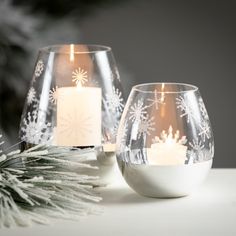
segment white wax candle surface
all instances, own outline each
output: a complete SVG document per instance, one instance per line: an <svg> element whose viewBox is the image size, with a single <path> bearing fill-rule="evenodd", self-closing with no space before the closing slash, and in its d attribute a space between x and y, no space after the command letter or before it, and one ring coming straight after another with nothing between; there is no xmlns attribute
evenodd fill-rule
<svg viewBox="0 0 236 236"><path fill-rule="evenodd" d="M62 146L90 146L101 145L101 88L89 87L62 87L58 89L57 112L57 130L56 139L57 145Z"/></svg>
<svg viewBox="0 0 236 236"><path fill-rule="evenodd" d="M187 146L183 145L186 141L186 137L184 135L179 141L179 131L176 132L174 137L173 139L172 129L171 125L168 131L167 135L165 131L162 131L161 136L161 140L159 137L155 137L156 142L151 145L151 146L152 147L147 149L147 157L150 165L180 165L185 163L187 151Z"/></svg>

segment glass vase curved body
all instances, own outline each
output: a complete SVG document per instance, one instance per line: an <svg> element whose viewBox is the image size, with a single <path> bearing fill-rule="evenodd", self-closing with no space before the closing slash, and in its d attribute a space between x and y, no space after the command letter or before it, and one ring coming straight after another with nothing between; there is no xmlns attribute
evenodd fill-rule
<svg viewBox="0 0 236 236"><path fill-rule="evenodd" d="M87 147L101 147L106 152L110 152L114 154L116 138L118 126L125 101L122 90L119 73L110 47L95 45L66 45L50 46L39 50L31 84L27 95L20 125L20 138L26 146L38 144L46 144L60 146Z"/></svg>
<svg viewBox="0 0 236 236"><path fill-rule="evenodd" d="M212 165L212 160L214 153L214 143L213 136L208 114L198 88L192 85L173 83L153 83L134 86L129 97L122 116L118 133L117 144L117 158L120 169L127 183L137 192L145 196L158 197L176 197L188 195L194 188L203 181Z"/></svg>

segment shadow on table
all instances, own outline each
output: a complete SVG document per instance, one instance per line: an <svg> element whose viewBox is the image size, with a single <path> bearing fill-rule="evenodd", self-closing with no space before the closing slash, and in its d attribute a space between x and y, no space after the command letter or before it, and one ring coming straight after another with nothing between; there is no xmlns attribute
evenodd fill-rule
<svg viewBox="0 0 236 236"><path fill-rule="evenodd" d="M149 203L158 202L174 201L177 199L171 198L165 198L167 199L145 197L138 194L132 190L130 189L118 188L116 189L106 189L103 191L101 191L101 195L103 199L102 203L103 205L118 204L145 204Z"/></svg>

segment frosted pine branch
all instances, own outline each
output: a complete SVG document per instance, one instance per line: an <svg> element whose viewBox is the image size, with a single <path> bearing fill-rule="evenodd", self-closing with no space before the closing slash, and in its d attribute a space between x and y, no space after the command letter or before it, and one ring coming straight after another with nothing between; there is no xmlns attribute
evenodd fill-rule
<svg viewBox="0 0 236 236"><path fill-rule="evenodd" d="M27 226L33 223L33 222L47 224L50 218L62 218L75 220L90 213L96 213L99 207L95 204L101 200L93 190L93 181L97 180L97 177L79 174L71 171L71 167L79 169L84 168L96 168L83 162L86 155L94 151L90 149L83 150L41 145L38 145L23 152L18 151L14 151L7 154L0 151L0 227L10 227L15 225L20 226ZM0 140L0 147L3 143Z"/></svg>

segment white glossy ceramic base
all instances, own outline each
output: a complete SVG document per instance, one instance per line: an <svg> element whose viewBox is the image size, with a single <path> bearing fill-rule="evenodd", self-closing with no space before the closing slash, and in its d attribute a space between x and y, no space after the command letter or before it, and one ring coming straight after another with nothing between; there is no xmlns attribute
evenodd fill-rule
<svg viewBox="0 0 236 236"><path fill-rule="evenodd" d="M180 197L188 195L200 184L204 181L212 165L212 160L194 164L186 165L172 165L168 166L148 165L140 165L128 164L123 162L119 162L119 166L121 170L123 176L130 187L140 194L148 197L167 198Z"/></svg>
<svg viewBox="0 0 236 236"><path fill-rule="evenodd" d="M85 155L87 160L83 162L89 164L92 166L96 166L98 168L96 169L87 169L79 170L78 173L98 177L98 179L93 181L94 185L100 186L107 185L112 183L116 180L117 174L119 174L118 166L117 166L115 153L113 152L104 152L96 151L95 149L95 151Z"/></svg>

